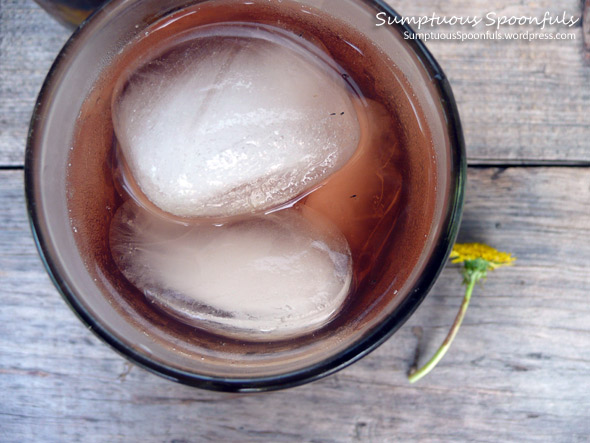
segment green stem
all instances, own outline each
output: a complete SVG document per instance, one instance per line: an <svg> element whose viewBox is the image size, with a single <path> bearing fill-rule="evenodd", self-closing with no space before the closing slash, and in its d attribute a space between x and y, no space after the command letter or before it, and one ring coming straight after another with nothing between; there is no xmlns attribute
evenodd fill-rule
<svg viewBox="0 0 590 443"><path fill-rule="evenodd" d="M447 352L451 345L461 325L468 307L475 284L482 278L482 274L479 272L473 272L468 276L466 292L460 309L448 334L441 346L435 354L423 367L418 370L411 371L408 377L410 383L414 383L426 375L434 368Z"/></svg>

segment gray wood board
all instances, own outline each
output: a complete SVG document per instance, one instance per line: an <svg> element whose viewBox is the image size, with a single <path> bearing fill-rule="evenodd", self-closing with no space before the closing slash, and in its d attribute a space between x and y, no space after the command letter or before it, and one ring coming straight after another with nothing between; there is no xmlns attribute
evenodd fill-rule
<svg viewBox="0 0 590 443"><path fill-rule="evenodd" d="M588 132L590 125L590 59L585 55L581 21L574 28L566 30L577 38L569 41L527 40L512 41L470 40L462 42L432 41L427 43L449 77L461 114L471 164L562 162L590 162L590 150L588 146ZM69 31L61 27L31 0L0 0L0 166L22 166L27 129L36 96L52 61L69 35ZM391 3L404 16L437 14L451 16L483 16L491 10L504 15L542 16L546 10L558 15L565 11L580 18L583 3L578 0L530 0L516 3L503 0L457 0L450 2L423 0L399 0ZM480 26L476 30L481 33L486 29ZM437 30L448 32L450 28L441 28Z"/></svg>
<svg viewBox="0 0 590 443"><path fill-rule="evenodd" d="M0 0L0 166L13 166L22 165L24 160L24 151L29 122L37 95L54 59L71 33L56 22L31 0Z"/></svg>
<svg viewBox="0 0 590 443"><path fill-rule="evenodd" d="M515 26L502 28L503 32L510 34L525 32L544 33L554 36L559 32L574 36L575 40L474 40L458 41L432 40L426 43L449 78L456 98L464 127L468 156L471 164L566 162L588 162L590 155L588 136L590 129L590 58L585 50L581 19L584 2L577 0L508 1L504 0L457 0L446 2L426 0L390 2L403 16L431 16L434 11L440 16L485 17L490 11L498 16L541 17L547 12L557 16L573 16L579 20L573 27L551 26L542 31L537 27ZM460 30L466 33L484 33L495 28L484 26L485 22L474 28L453 26L426 27L421 31L447 33Z"/></svg>
<svg viewBox="0 0 590 443"><path fill-rule="evenodd" d="M0 442L40 441L313 441L317 442L360 441L587 441L590 431L590 306L588 302L590 249L590 168L474 168L470 169L463 226L460 234L462 241L483 241L519 256L515 266L494 271L484 285L477 287L463 326L451 350L435 371L414 386L404 379L418 346L424 362L441 342L459 307L463 291L458 267L449 265L420 309L386 344L359 362L329 378L288 391L243 396L212 393L174 384L127 363L86 329L64 303L48 279L36 252L27 223L22 190L22 171L0 171L0 393ZM423 329L422 338L417 339L416 328Z"/></svg>

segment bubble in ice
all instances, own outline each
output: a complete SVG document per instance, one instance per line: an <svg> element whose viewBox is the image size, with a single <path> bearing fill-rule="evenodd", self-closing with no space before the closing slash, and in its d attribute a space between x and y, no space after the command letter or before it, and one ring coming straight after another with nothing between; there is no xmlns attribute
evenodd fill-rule
<svg viewBox="0 0 590 443"><path fill-rule="evenodd" d="M251 216L219 226L207 223L188 225L173 223L140 207L130 199L120 207L111 224L110 239L111 251L117 265L128 280L141 291L157 307L186 323L227 335L247 336L254 340L292 337L321 327L335 315L348 295L352 278L352 262L347 242L339 230L312 210L291 208L264 216Z"/></svg>
<svg viewBox="0 0 590 443"><path fill-rule="evenodd" d="M116 136L132 175L144 195L162 210L181 217L214 217L256 212L280 206L313 188L347 162L356 150L359 139L359 126L350 90L335 64L324 52L297 36L266 26L217 25L200 29L178 39L172 49L160 50L154 58L140 67L119 86L113 105L113 112Z"/></svg>

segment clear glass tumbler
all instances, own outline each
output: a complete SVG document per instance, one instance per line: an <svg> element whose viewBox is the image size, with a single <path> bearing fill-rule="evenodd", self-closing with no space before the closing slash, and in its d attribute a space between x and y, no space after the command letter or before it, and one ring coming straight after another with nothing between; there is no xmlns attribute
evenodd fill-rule
<svg viewBox="0 0 590 443"><path fill-rule="evenodd" d="M400 25L377 27L376 14L381 12L393 17L399 16L382 1L362 0L296 0L301 4L316 8L358 29L394 61L424 111L425 123L429 126L436 155L437 180L431 186L437 197L430 232L417 262L403 285L375 302L370 310L352 310L337 326L305 339L261 345L229 340L195 330L171 331L145 313L128 308L124 297L113 296L111 276L103 275L84 260L69 222L66 180L70 149L81 107L104 67L126 44L155 21L198 0L115 0L102 7L74 33L61 52L48 75L37 101L32 119L26 153L25 175L28 210L33 232L41 257L56 287L80 319L97 335L128 359L166 378L201 388L235 392L254 392L291 387L329 375L360 359L389 338L411 315L427 294L445 264L459 229L466 170L463 136L454 98L444 73L421 41L404 38L404 33L413 33L408 27Z"/></svg>

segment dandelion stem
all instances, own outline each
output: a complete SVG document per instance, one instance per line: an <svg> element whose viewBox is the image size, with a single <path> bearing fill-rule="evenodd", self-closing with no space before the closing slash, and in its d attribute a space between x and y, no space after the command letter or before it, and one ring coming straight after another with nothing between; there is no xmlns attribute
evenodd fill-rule
<svg viewBox="0 0 590 443"><path fill-rule="evenodd" d="M408 377L410 383L414 383L426 375L434 368L447 352L456 336L464 318L468 307L475 284L485 275L480 272L476 271L469 273L466 277L466 290L461 307L449 332L443 343L433 357L420 369L411 371Z"/></svg>

